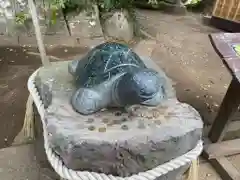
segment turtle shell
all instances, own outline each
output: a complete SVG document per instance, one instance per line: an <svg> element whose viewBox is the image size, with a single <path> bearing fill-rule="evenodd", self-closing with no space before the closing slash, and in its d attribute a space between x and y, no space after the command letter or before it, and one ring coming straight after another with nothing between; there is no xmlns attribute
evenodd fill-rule
<svg viewBox="0 0 240 180"><path fill-rule="evenodd" d="M111 42L107 42L109 43L104 43L97 46L90 51L80 62L77 68L76 74L77 76L76 80L79 85L86 87L91 87L99 84L110 79L114 76L120 73L133 72L139 69L146 68L145 64L143 62L139 56L128 47L122 44Z"/></svg>

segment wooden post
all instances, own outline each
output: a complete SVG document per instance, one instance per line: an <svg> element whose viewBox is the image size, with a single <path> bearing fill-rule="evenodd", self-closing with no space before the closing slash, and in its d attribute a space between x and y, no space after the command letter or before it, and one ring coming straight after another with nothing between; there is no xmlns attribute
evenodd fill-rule
<svg viewBox="0 0 240 180"><path fill-rule="evenodd" d="M215 119L211 129L209 133L209 139L214 143L222 141L223 137L228 126L230 122L230 118L237 110L239 106L240 102L239 89L240 91L240 85L238 81L235 77L233 77L226 94L221 105L218 113Z"/></svg>
<svg viewBox="0 0 240 180"><path fill-rule="evenodd" d="M29 9L32 17L32 19L34 26L36 37L38 45L39 51L40 53L43 66L46 66L50 65L50 62L47 56L46 57L46 53L42 38L39 22L37 14L37 12L35 4L33 1L34 0L28 0Z"/></svg>
<svg viewBox="0 0 240 180"><path fill-rule="evenodd" d="M29 142L29 140L34 140L34 133L35 135L34 128L34 120L33 103L33 99L30 94L27 101L26 110L23 128L22 129L18 135L16 137L13 144L21 144ZM39 23L37 13L35 4L33 0L28 0L28 3L34 26L36 37L40 54L43 67L44 66L49 66L50 64L50 62L46 54L45 48L43 42L41 32Z"/></svg>

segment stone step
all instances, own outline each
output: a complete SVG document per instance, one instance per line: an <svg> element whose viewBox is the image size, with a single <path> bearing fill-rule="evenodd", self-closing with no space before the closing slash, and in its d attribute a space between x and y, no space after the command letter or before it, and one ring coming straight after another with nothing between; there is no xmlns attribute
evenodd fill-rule
<svg viewBox="0 0 240 180"><path fill-rule="evenodd" d="M14 146L4 149L0 149L0 175L1 179L8 180L54 180L48 175L49 171L48 173L45 169L40 168L36 159L36 157L34 153L34 148L33 144L26 144L28 145Z"/></svg>

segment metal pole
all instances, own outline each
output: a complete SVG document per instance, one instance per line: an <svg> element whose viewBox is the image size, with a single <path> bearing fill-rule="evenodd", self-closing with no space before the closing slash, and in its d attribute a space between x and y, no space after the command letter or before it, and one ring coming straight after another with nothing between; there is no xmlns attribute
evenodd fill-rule
<svg viewBox="0 0 240 180"><path fill-rule="evenodd" d="M41 33L40 28L39 22L38 18L35 4L33 0L28 0L28 4L34 26L36 37L38 45L39 50L41 57L41 59L43 66L47 66L50 65L50 62L46 54L45 48L43 42Z"/></svg>

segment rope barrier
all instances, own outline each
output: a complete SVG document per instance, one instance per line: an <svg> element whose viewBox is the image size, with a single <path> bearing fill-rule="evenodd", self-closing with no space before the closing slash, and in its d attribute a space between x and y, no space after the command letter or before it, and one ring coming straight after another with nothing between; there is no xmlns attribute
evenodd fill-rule
<svg viewBox="0 0 240 180"><path fill-rule="evenodd" d="M45 109L39 94L35 85L35 78L39 70L38 68L31 76L28 81L28 88L32 96L36 106L40 115L43 126L44 146L47 157L54 170L58 173L58 175L65 179L70 180L154 180L159 177L168 173L169 172L179 168L190 163L194 160L196 160L201 153L203 148L203 144L200 139L198 143L195 148L184 154L170 161L156 167L156 168L127 177L122 177L93 172L83 171L75 171L66 167L58 155L54 151L54 150L50 148L48 138L48 133L46 128L45 115Z"/></svg>

